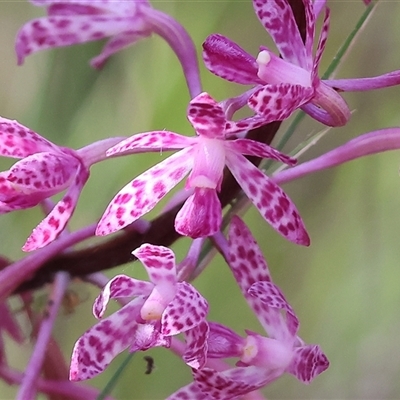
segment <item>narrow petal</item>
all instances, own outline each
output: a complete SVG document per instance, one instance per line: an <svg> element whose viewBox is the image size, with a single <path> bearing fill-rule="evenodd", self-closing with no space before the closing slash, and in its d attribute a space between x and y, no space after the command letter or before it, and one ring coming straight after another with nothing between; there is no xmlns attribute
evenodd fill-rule
<svg viewBox="0 0 400 400"><path fill-rule="evenodd" d="M149 244L144 244L140 247L132 252L144 265L151 280L154 286L145 301L141 310L141 318L145 321L159 321L169 303L175 298L177 291L177 282L174 253L168 248L161 246L156 246Z"/></svg>
<svg viewBox="0 0 400 400"><path fill-rule="evenodd" d="M330 9L326 8L323 24L321 30L317 47L316 53L312 70L312 78L314 82L318 77L318 69L322 55L325 49L327 39L329 30L330 22Z"/></svg>
<svg viewBox="0 0 400 400"><path fill-rule="evenodd" d="M83 168L77 172L75 179L62 199L57 203L53 209L47 216L33 231L22 248L23 251L32 251L43 247L55 240L63 230L74 212L79 197L84 185L89 177L89 172Z"/></svg>
<svg viewBox="0 0 400 400"><path fill-rule="evenodd" d="M110 299L117 298L124 298L143 295L148 295L154 287L152 283L135 279L124 275L117 275L109 281L95 300L93 307L93 313L98 320L103 317L105 310Z"/></svg>
<svg viewBox="0 0 400 400"><path fill-rule="evenodd" d="M251 109L264 116L266 124L268 122L286 119L297 109L302 105L310 100L314 93L314 89L310 87L306 87L299 85L295 85L284 83L285 84L267 85L256 91L249 99L248 104Z"/></svg>
<svg viewBox="0 0 400 400"><path fill-rule="evenodd" d="M128 153L132 150L136 150L140 149L147 150L166 151L174 149L181 149L193 145L197 142L196 137L188 137L169 131L153 131L144 133L137 134L124 140L107 150L106 154L109 156L116 154L124 154Z"/></svg>
<svg viewBox="0 0 400 400"><path fill-rule="evenodd" d="M326 370L329 366L329 362L327 358L318 345L306 345L308 346L299 347L294 350L294 356L292 362L287 371L293 375L298 379L304 383L308 384L318 375Z"/></svg>
<svg viewBox="0 0 400 400"><path fill-rule="evenodd" d="M175 230L182 235L191 237L192 239L203 237L211 236L220 230L222 219L222 213L221 204L219 200L215 189L203 188L195 188L195 192L186 201L178 213L175 220Z"/></svg>
<svg viewBox="0 0 400 400"><path fill-rule="evenodd" d="M190 384L185 386L181 388L177 391L169 396L166 400L214 400L208 394L203 392L197 385L196 383L192 383Z"/></svg>
<svg viewBox="0 0 400 400"><path fill-rule="evenodd" d="M183 358L186 364L193 368L198 369L203 368L206 362L208 349L209 327L207 322L203 321L198 325L195 328L187 330L185 333L186 349Z"/></svg>
<svg viewBox="0 0 400 400"><path fill-rule="evenodd" d="M269 270L260 248L248 228L239 217L234 217L229 228L229 265L242 292L247 301L270 338L277 339L284 338L286 342L293 341L295 333L290 334L286 323L282 316L279 308L273 300L278 298L280 300L279 305L286 309L283 305L284 299L280 292L272 282ZM251 290L256 285L261 285L261 288L266 288L262 297L258 298ZM273 296L270 303L267 302L270 292ZM274 289L268 291L269 287ZM291 310L290 306L287 307Z"/></svg>
<svg viewBox="0 0 400 400"><path fill-rule="evenodd" d="M225 129L226 119L225 114L222 108L211 96L204 92L192 99L187 110L187 117L197 133L208 138L217 139L223 139L225 135Z"/></svg>
<svg viewBox="0 0 400 400"><path fill-rule="evenodd" d="M271 281L271 278L268 266L258 245L251 233L249 229L239 217L233 215L230 226L228 238L229 246L229 265L240 288L243 294L246 299L250 297L248 291L253 284L259 281Z"/></svg>
<svg viewBox="0 0 400 400"><path fill-rule="evenodd" d="M257 74L258 68L255 58L249 54L234 42L227 38L219 34L214 34L209 36L208 36L203 45L203 59L206 66L211 72L220 77L229 81L247 85L262 83Z"/></svg>
<svg viewBox="0 0 400 400"><path fill-rule="evenodd" d="M253 284L248 291L248 294L254 298L253 302L258 304L263 303L264 306L261 312L258 313L258 317L263 326L270 337L276 339L281 342L294 344L295 339L299 326L299 321L291 306L289 305L280 289L272 282L260 281ZM286 321L283 317L281 311L286 312Z"/></svg>
<svg viewBox="0 0 400 400"><path fill-rule="evenodd" d="M56 47L72 45L105 38L119 33L125 31L130 31L136 22L135 19L125 17L108 15L54 15L50 17L45 17L33 20L25 24L17 34L15 46L18 60L18 64L22 64L26 56L38 51Z"/></svg>
<svg viewBox="0 0 400 400"><path fill-rule="evenodd" d="M19 158L23 158L35 153L46 152L55 152L59 151L57 146L54 145L30 129L15 121L0 117L0 155L8 157Z"/></svg>
<svg viewBox="0 0 400 400"><path fill-rule="evenodd" d="M242 155L231 152L227 154L227 165L235 178L246 194L256 207L267 222L279 233L287 239L295 243L308 246L310 241L302 220L295 206L279 186L278 186Z"/></svg>
<svg viewBox="0 0 400 400"><path fill-rule="evenodd" d="M238 121L227 121L225 130L225 134L226 138L232 137L236 137L236 134L260 127L266 124L266 119L260 115L256 115L251 117L245 118Z"/></svg>
<svg viewBox="0 0 400 400"><path fill-rule="evenodd" d="M383 88L392 86L400 84L400 70L396 70L385 74L373 77L363 78L346 79L330 80L323 80L323 83L335 89L345 91L363 91Z"/></svg>
<svg viewBox="0 0 400 400"><path fill-rule="evenodd" d="M201 323L205 318L208 312L208 303L193 286L186 282L178 282L178 290L172 302L168 304L162 316L161 323L161 331L163 335L170 336L179 334L195 327Z"/></svg>
<svg viewBox="0 0 400 400"><path fill-rule="evenodd" d="M290 6L286 0L253 0L253 5L256 13L260 21L273 39L281 54L284 59L300 66L306 68L307 64L307 58L305 52L305 47L302 40Z"/></svg>
<svg viewBox="0 0 400 400"><path fill-rule="evenodd" d="M186 148L171 156L165 160L151 168L139 176L123 188L114 198L110 203L102 217L98 225L96 235L106 235L121 229L133 222L148 212L175 186L182 180L192 167L190 160L191 156L192 148Z"/></svg>
<svg viewBox="0 0 400 400"><path fill-rule="evenodd" d="M134 31L130 30L130 31L120 33L111 38L106 44L101 53L97 56L91 60L90 65L95 68L99 69L103 67L108 58L114 54L134 44L141 39L145 38L151 35L151 30L144 27L142 27L143 30L136 31L136 29L140 29L140 24Z"/></svg>
<svg viewBox="0 0 400 400"><path fill-rule="evenodd" d="M315 35L315 26L316 16L314 10L314 5L312 1L308 0L303 0L304 10L305 8L306 22L305 48L306 61L307 63L305 67L308 71L311 71L313 66L313 50Z"/></svg>
<svg viewBox="0 0 400 400"><path fill-rule="evenodd" d="M34 192L30 193L25 191L20 187L12 183L8 180L9 171L5 171L0 173L0 214L6 213L11 211L23 209L35 206L41 201L48 197L53 195L55 191L48 191Z"/></svg>
<svg viewBox="0 0 400 400"><path fill-rule="evenodd" d="M235 152L245 155L271 159L282 162L291 166L297 164L297 160L291 157L286 155L266 144L252 140L248 139L237 139L235 140L226 142L225 146Z"/></svg>
<svg viewBox="0 0 400 400"><path fill-rule="evenodd" d="M208 394L213 400L225 400L236 399L253 391L260 389L280 376L281 372L253 366L243 367L234 368L221 372L209 368L205 368L198 370L194 370L193 374L197 384L201 391Z"/></svg>
<svg viewBox="0 0 400 400"><path fill-rule="evenodd" d="M112 0L96 0L95 4L92 0L70 0L62 2L59 0L30 0L30 2L37 6L47 6L50 15L58 15L62 14L73 15L91 14L96 15L101 14L107 11L124 15L124 13L133 15L138 6L136 0L131 0L123 2ZM140 0L140 4L147 6L149 5L148 0Z"/></svg>
<svg viewBox="0 0 400 400"><path fill-rule="evenodd" d="M128 347L132 342L135 331L137 327L136 317L142 303L138 301L133 301L122 308L87 331L76 343L73 350L70 369L70 380L74 381L78 381L92 378L103 371L118 354Z"/></svg>
<svg viewBox="0 0 400 400"><path fill-rule="evenodd" d="M28 193L44 191L52 191L56 193L66 188L71 179L76 173L79 167L80 162L77 158L66 156L60 153L55 153L43 152L34 154L24 158L13 165L10 169L7 178L9 182L18 187L21 192Z"/></svg>
<svg viewBox="0 0 400 400"><path fill-rule="evenodd" d="M138 258L145 267L151 281L155 285L161 284L166 281L173 283L177 282L176 273L175 256L172 250L166 247L148 244L144 244L132 252L133 255Z"/></svg>

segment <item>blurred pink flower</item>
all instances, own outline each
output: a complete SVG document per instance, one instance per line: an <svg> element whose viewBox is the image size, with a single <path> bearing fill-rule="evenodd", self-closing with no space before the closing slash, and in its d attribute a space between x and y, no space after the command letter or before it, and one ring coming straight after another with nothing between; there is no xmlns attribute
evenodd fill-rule
<svg viewBox="0 0 400 400"><path fill-rule="evenodd" d="M167 14L152 8L148 0L126 0L122 1L104 0L30 0L35 6L45 6L49 16L36 19L26 23L17 34L15 49L17 54L18 64L22 64L26 56L41 50L84 43L109 38L101 53L91 61L91 65L96 68L101 68L110 56L142 39L150 36L155 33L162 37L171 47L176 54L182 66L192 98L201 92L201 88L196 51L193 42L184 28L175 20Z"/></svg>
<svg viewBox="0 0 400 400"><path fill-rule="evenodd" d="M44 200L67 189L64 196L47 216L34 230L23 247L26 252L43 247L52 241L61 233L74 211L80 193L89 176L88 166L84 162L78 152L68 148L60 147L48 141L33 131L20 124L16 121L0 118L0 155L15 158L21 159L8 170L0 173L0 215L11 211L29 208L35 206Z"/></svg>

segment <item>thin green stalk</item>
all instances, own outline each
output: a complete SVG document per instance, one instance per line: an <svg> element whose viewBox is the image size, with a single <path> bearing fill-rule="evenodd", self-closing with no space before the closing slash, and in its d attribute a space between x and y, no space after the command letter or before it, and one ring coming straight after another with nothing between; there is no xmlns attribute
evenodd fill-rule
<svg viewBox="0 0 400 400"><path fill-rule="evenodd" d="M109 381L103 389L96 399L97 400L104 400L111 392L115 387L117 383L121 377L124 371L129 364L135 354L136 353L129 353L125 360L121 363L116 371Z"/></svg>
<svg viewBox="0 0 400 400"><path fill-rule="evenodd" d="M354 28L344 42L334 57L332 61L323 75L321 79L329 79L331 76L338 68L340 63L347 53L354 41L358 32L363 28L368 18L371 14L376 4L372 2L366 9L357 22ZM304 118L306 114L302 111L299 111L282 137L278 143L276 148L281 151L287 143L297 128L300 123ZM269 168L271 164L267 162L264 167Z"/></svg>
<svg viewBox="0 0 400 400"><path fill-rule="evenodd" d="M321 79L329 79L333 73L334 73L353 42L355 38L358 33L363 27L371 13L376 5L373 1L366 9L359 19L354 28L351 32L334 57L332 61L323 75Z"/></svg>

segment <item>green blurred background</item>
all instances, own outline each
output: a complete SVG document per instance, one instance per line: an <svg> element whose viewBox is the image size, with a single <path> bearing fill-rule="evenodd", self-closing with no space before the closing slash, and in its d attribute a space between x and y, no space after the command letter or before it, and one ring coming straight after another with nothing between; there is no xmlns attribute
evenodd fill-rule
<svg viewBox="0 0 400 400"><path fill-rule="evenodd" d="M338 168L318 173L284 187L300 211L312 240L310 248L297 247L277 236L252 207L245 218L263 249L275 282L280 286L301 320L301 337L307 342L320 344L330 360L331 367L308 387L287 375L263 390L268 399L400 399L400 310L400 249L398 242L400 219L399 152L392 152L355 161ZM28 58L22 67L17 67L13 46L15 34L25 21L45 14L25 1L1 1L0 115L23 123L57 144L78 148L97 140L111 136L125 136L154 129L166 129L191 135L192 131L184 115L189 98L178 61L165 42L158 37L147 39L113 57L101 72L92 70L87 62L100 51L101 42L39 53ZM250 1L204 1L154 1L153 6L171 14L187 28L200 52L202 42L208 34L217 32L227 35L253 54L257 54L259 44L272 46L268 36L254 15ZM381 2L338 72L336 77L358 77L380 74L400 67L399 2ZM71 229L76 229L97 220L114 194L133 177L162 158L158 155L140 155L107 161L94 167L71 223ZM301 159L306 160L367 131L400 124L398 87L373 92L344 95L354 113L347 127L333 130ZM118 399L161 399L190 381L189 369L166 349L155 349L146 353L154 357L156 368L151 375L145 375L144 353L136 355L113 394ZM197 287L210 303L210 319L224 323L243 333L244 329L260 330L259 325L247 308L226 266L219 256L195 283ZM39 208L0 216L0 253L15 260L22 256L20 247L42 216ZM91 314L92 302L98 291L84 287L83 303L70 315L59 314L54 336L62 343L67 359L76 339L96 321ZM331 31L321 69L323 71L364 10L362 0L332 2ZM215 78L201 65L204 89L218 100L241 93L243 87ZM9 342L9 357L12 365L23 369L31 350L29 342L20 348ZM307 118L287 147L288 152L322 126ZM103 388L126 355L116 359L104 374L88 383ZM139 263L106 272L111 277L120 272L142 278L146 278ZM184 257L189 241L184 239L173 247L179 261ZM0 399L14 398L15 390L0 382ZM12 160L0 160L1 170L10 167ZM22 320L27 336L30 332L27 323Z"/></svg>

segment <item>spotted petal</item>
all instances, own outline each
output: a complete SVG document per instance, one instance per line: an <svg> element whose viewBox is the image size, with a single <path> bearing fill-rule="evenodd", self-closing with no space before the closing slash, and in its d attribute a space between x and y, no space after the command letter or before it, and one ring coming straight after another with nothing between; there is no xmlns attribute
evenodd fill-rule
<svg viewBox="0 0 400 400"><path fill-rule="evenodd" d="M103 320L90 329L84 334L80 338L76 343L73 350L70 369L70 380L74 381L78 381L92 378L103 371L115 357L132 343L133 337L138 325L136 319L143 301L141 298L137 298L107 318Z"/></svg>
<svg viewBox="0 0 400 400"><path fill-rule="evenodd" d="M182 235L194 238L206 237L211 236L220 230L222 222L222 213L221 204L219 200L215 189L203 188L195 188L195 192L186 201L178 213L175 220L175 230Z"/></svg>
<svg viewBox="0 0 400 400"><path fill-rule="evenodd" d="M251 287L258 282L262 282L266 283L271 282L271 278L268 266L258 245L247 226L241 221L239 217L233 217L231 223L229 230L229 265L238 284L244 296L265 330L271 338L277 338L282 336L281 332L287 330L278 310L278 314L267 303L260 300L249 291Z"/></svg>
<svg viewBox="0 0 400 400"><path fill-rule="evenodd" d="M226 161L228 167L243 190L259 211L265 220L279 233L287 239L295 243L308 246L310 241L301 218L292 202L279 186L278 186L242 155L232 152L227 152Z"/></svg>
<svg viewBox="0 0 400 400"><path fill-rule="evenodd" d="M290 343L293 347L295 340L299 325L298 319L292 308L286 300L283 294L277 286L271 282L260 281L251 285L251 286L248 292L253 298L254 309L258 306L261 311L258 313L258 317L264 328L270 337L278 340L283 343ZM283 317L280 311L285 311L286 315L286 321ZM264 307L259 307L261 302Z"/></svg>
<svg viewBox="0 0 400 400"><path fill-rule="evenodd" d="M185 332L186 348L183 358L186 364L193 368L198 369L203 368L206 362L208 348L209 326L207 322L203 321L198 325L196 327Z"/></svg>
<svg viewBox="0 0 400 400"><path fill-rule="evenodd" d="M281 371L267 369L253 366L243 367L234 368L221 372L208 368L203 368L199 370L193 370L193 375L197 384L201 391L215 400L226 400L237 399L246 394L263 387L277 378L281 375Z"/></svg>
<svg viewBox="0 0 400 400"><path fill-rule="evenodd" d="M223 139L225 132L226 117L222 108L211 96L204 92L190 101L187 113L188 119L198 134L208 138Z"/></svg>
<svg viewBox="0 0 400 400"><path fill-rule="evenodd" d="M79 167L80 163L77 158L66 156L59 152L57 153L42 152L31 155L24 158L13 165L10 169L7 177L8 181L20 189L20 191L28 194L34 192L38 192L42 191L47 192L51 191L56 193L65 188L76 173Z"/></svg>
<svg viewBox="0 0 400 400"><path fill-rule="evenodd" d="M21 158L37 153L44 152L59 152L58 147L54 145L33 131L14 120L5 119L0 117L0 155L8 157Z"/></svg>
<svg viewBox="0 0 400 400"><path fill-rule="evenodd" d="M66 46L101 39L112 36L124 31L132 31L132 26L135 26L135 19L110 15L54 15L50 17L45 17L33 20L25 24L17 34L16 43L16 51L18 59L18 63L22 64L26 56L35 52L55 47Z"/></svg>
<svg viewBox="0 0 400 400"><path fill-rule="evenodd" d="M214 400L200 389L196 383L192 383L190 384L185 386L181 388L177 391L169 396L166 400Z"/></svg>
<svg viewBox="0 0 400 400"><path fill-rule="evenodd" d="M249 130L258 128L265 125L267 123L265 118L259 114L254 116L245 118L238 121L227 121L226 126L226 138L232 137L236 137L237 133L249 131Z"/></svg>
<svg viewBox="0 0 400 400"><path fill-rule="evenodd" d="M297 109L312 98L315 90L311 87L307 87L299 85L295 85L287 83L272 85L266 85L256 91L249 99L248 103L249 107L259 114L263 115L267 122L282 120L287 118Z"/></svg>
<svg viewBox="0 0 400 400"><path fill-rule="evenodd" d="M246 299L249 297L248 291L253 283L260 281L271 281L271 278L268 266L257 243L245 223L238 216L233 216L230 225L228 238L229 246L229 265L242 292Z"/></svg>
<svg viewBox="0 0 400 400"><path fill-rule="evenodd" d="M175 259L175 255L169 248L162 246L157 246L145 243L131 253L138 258L145 267L151 281L155 285L161 284L166 281L170 282L171 284L177 281L176 274Z"/></svg>
<svg viewBox="0 0 400 400"><path fill-rule="evenodd" d="M253 0L253 5L256 13L260 21L273 39L280 53L285 60L302 67L306 68L307 64L307 59L305 51L305 47L302 40L290 6L286 0Z"/></svg>
<svg viewBox="0 0 400 400"><path fill-rule="evenodd" d="M106 235L121 229L133 222L148 212L175 186L182 180L192 167L190 160L191 158L192 148L186 148L182 150L146 171L127 185L116 195L107 208L98 225L96 235Z"/></svg>
<svg viewBox="0 0 400 400"><path fill-rule="evenodd" d="M326 370L329 366L329 362L327 358L318 345L308 345L300 347L294 349L294 354L292 362L287 371L296 377L296 378L305 383L309 383L318 375Z"/></svg>
<svg viewBox="0 0 400 400"><path fill-rule="evenodd" d="M153 150L164 151L175 149L181 149L193 145L197 142L195 137L188 137L169 131L150 131L152 132L141 133L128 138L107 150L106 154L109 156L116 154L129 154L130 152L134 153L141 149L145 151Z"/></svg>
<svg viewBox="0 0 400 400"><path fill-rule="evenodd" d="M163 335L170 336L179 334L195 327L201 323L205 318L208 312L208 303L193 286L186 282L178 282L178 290L173 300L167 306L162 316L161 323L161 331Z"/></svg>
<svg viewBox="0 0 400 400"><path fill-rule="evenodd" d="M230 149L235 152L245 155L254 156L262 158L267 158L282 162L291 166L295 165L297 162L297 160L280 152L272 147L266 144L252 140L248 139L237 139L232 141L228 141L225 143L225 147Z"/></svg>
<svg viewBox="0 0 400 400"><path fill-rule="evenodd" d="M32 251L43 247L55 240L63 230L74 212L79 197L83 187L89 176L89 172L82 167L76 174L75 179L62 199L57 203L53 209L47 216L33 231L22 248L25 251Z"/></svg>
<svg viewBox="0 0 400 400"><path fill-rule="evenodd" d="M48 197L52 196L54 193L54 191L46 191L27 193L18 186L12 183L7 179L9 172L10 171L0 172L0 215L11 211L23 209L35 206L41 201Z"/></svg>
<svg viewBox="0 0 400 400"><path fill-rule="evenodd" d="M155 285L150 282L142 281L123 275L117 275L108 282L102 290L100 294L96 299L93 306L93 313L98 320L103 316L110 299L117 298L124 298L143 295L148 295Z"/></svg>
<svg viewBox="0 0 400 400"><path fill-rule="evenodd" d="M318 43L315 57L312 70L312 77L313 81L319 80L318 75L318 69L322 55L325 49L326 43L328 36L329 27L330 23L330 10L326 7L325 15L323 23L320 34Z"/></svg>
<svg viewBox="0 0 400 400"><path fill-rule="evenodd" d="M314 9L314 5L312 1L307 0L303 0L304 10L305 10L306 22L305 48L306 59L306 63L304 66L307 71L311 71L313 64L313 49L315 37L315 25L316 17Z"/></svg>
<svg viewBox="0 0 400 400"><path fill-rule="evenodd" d="M257 74L258 70L258 66L254 57L249 54L234 42L220 34L214 34L209 36L208 36L203 45L203 57L205 65L211 72L220 77L229 81L247 85L254 84L263 84Z"/></svg>

